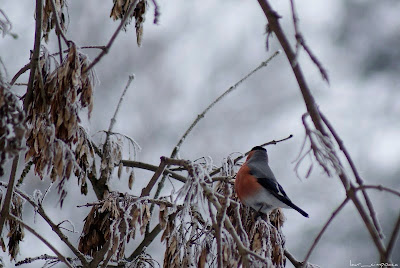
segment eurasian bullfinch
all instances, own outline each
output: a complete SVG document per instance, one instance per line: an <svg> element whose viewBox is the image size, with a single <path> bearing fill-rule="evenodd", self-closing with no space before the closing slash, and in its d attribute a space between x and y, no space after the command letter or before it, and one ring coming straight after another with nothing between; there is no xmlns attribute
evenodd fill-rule
<svg viewBox="0 0 400 268"><path fill-rule="evenodd" d="M276 208L293 208L305 217L308 217L308 214L293 203L286 194L281 185L277 181L273 173L268 164L268 157L266 149L260 146L255 146L250 152L245 162L239 170L236 176L235 185L235 189L238 197L243 204L268 215L268 212Z"/></svg>

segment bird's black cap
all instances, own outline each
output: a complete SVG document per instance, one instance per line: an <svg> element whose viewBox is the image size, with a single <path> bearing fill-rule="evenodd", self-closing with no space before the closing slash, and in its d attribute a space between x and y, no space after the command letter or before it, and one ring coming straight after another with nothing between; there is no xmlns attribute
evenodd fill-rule
<svg viewBox="0 0 400 268"><path fill-rule="evenodd" d="M251 151L259 150L264 151L266 151L266 149L260 146L256 146L252 148Z"/></svg>

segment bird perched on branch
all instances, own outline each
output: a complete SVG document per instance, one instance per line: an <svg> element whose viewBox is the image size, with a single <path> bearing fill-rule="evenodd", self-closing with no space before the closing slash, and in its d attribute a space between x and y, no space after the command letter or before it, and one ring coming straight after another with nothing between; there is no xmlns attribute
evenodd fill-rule
<svg viewBox="0 0 400 268"><path fill-rule="evenodd" d="M235 185L235 189L238 197L243 204L268 215L268 212L276 208L293 208L305 217L308 217L308 214L293 203L286 194L281 185L277 181L273 173L268 164L268 157L266 149L260 146L255 146L250 152L245 162L239 170L236 176Z"/></svg>

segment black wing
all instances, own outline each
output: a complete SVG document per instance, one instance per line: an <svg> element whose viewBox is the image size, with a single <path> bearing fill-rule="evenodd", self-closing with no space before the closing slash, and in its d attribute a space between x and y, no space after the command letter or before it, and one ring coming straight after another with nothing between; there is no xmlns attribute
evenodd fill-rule
<svg viewBox="0 0 400 268"><path fill-rule="evenodd" d="M266 178L257 178L258 182L266 189L271 193L279 200L290 207L294 209L304 216L305 217L309 217L307 213L294 204L293 203L286 194L284 190L280 184L275 180Z"/></svg>

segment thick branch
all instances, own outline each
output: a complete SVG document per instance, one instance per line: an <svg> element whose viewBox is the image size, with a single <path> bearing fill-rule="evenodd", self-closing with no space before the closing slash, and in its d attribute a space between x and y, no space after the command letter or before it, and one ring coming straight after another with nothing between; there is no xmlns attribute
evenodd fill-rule
<svg viewBox="0 0 400 268"><path fill-rule="evenodd" d="M391 255L396 243L400 229L400 213L393 229L392 234L388 243L385 257L384 262L390 262Z"/></svg>
<svg viewBox="0 0 400 268"><path fill-rule="evenodd" d="M150 196L149 195L151 191L161 174L163 174L166 167L165 161L164 160L162 156L161 158L161 162L159 166L151 179L146 187L142 190L141 195L141 197L148 196Z"/></svg>
<svg viewBox="0 0 400 268"><path fill-rule="evenodd" d="M31 61L30 65L30 69L31 69L28 83L27 92L24 101L24 110L27 111L29 105L32 100L33 94L33 87L36 70L38 64L40 52L40 48L42 33L43 1L41 0L36 0L36 11L35 15L36 19L35 30L35 36L34 47Z"/></svg>
<svg viewBox="0 0 400 268"><path fill-rule="evenodd" d="M297 80L307 108L314 123L317 129L321 131L325 136L325 132L322 124L317 105L312 94L307 84L302 71L297 61L296 55L291 46L287 38L282 29L278 20L281 17L272 8L267 0L258 0L258 1L268 20L270 29L274 32L278 39L290 63L294 73Z"/></svg>

